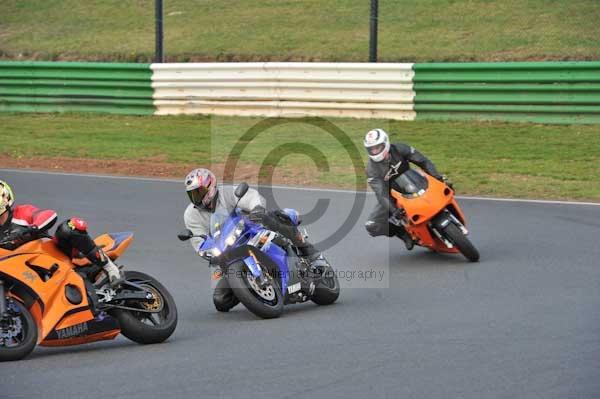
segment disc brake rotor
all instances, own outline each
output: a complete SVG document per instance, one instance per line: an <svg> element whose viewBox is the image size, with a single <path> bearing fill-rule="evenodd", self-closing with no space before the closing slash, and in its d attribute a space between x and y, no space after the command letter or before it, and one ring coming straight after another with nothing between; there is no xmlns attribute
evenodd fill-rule
<svg viewBox="0 0 600 399"><path fill-rule="evenodd" d="M14 342L17 337L23 332L22 326L22 322L20 317L11 317L8 325L3 327L0 331L0 345L5 346L10 342Z"/></svg>
<svg viewBox="0 0 600 399"><path fill-rule="evenodd" d="M152 303L144 302L141 303L142 307L148 311L159 312L164 308L164 302L162 297L158 291L154 287L147 285L140 285L145 289L152 294L154 300Z"/></svg>
<svg viewBox="0 0 600 399"><path fill-rule="evenodd" d="M275 292L272 285L270 284L262 289L258 283L257 283L255 278L252 274L247 274L247 279L250 286L260 297L266 300L271 301L275 299Z"/></svg>

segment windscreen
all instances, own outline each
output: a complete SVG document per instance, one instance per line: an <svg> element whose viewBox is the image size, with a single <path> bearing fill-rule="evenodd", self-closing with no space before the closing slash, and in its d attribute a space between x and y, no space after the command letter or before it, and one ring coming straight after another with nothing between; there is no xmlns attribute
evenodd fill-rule
<svg viewBox="0 0 600 399"><path fill-rule="evenodd" d="M405 172L394 179L392 183L392 188L397 191L406 196L412 197L416 195L421 195L428 187L428 181L425 177L415 170L410 169Z"/></svg>
<svg viewBox="0 0 600 399"><path fill-rule="evenodd" d="M219 208L211 215L210 224L210 235L214 238L219 236L222 228L225 223L229 217L228 213L224 208Z"/></svg>

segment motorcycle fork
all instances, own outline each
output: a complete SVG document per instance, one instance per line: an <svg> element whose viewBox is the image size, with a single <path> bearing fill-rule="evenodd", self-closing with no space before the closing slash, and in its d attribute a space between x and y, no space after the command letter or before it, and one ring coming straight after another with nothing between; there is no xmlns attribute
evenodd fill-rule
<svg viewBox="0 0 600 399"><path fill-rule="evenodd" d="M451 216L450 217L463 233L463 234L468 235L468 231L461 221L451 212L449 212L447 213Z"/></svg>

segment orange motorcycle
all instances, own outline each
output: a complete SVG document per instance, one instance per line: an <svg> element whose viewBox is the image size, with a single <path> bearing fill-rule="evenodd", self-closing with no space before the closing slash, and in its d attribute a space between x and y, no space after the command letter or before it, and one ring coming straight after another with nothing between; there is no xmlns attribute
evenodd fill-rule
<svg viewBox="0 0 600 399"><path fill-rule="evenodd" d="M83 257L72 259L64 254L46 234L42 238L27 243L12 251L0 249L0 361L19 360L30 354L37 344L44 346L66 346L113 339L120 333L133 341L143 344L159 343L165 340L174 332L177 322L177 310L173 299L169 293L157 280L146 274L134 271L125 271L125 282L115 289L111 288L104 272ZM101 235L94 241L113 260L119 257L133 240L133 233L127 232Z"/></svg>
<svg viewBox="0 0 600 399"><path fill-rule="evenodd" d="M403 226L413 239L416 244L437 252L454 253L459 252L471 262L479 261L479 252L467 237L466 219L454 196L454 191L451 187L420 170L409 169L391 181L391 195L397 206L405 210L405 215L401 219L390 218L390 223Z"/></svg>

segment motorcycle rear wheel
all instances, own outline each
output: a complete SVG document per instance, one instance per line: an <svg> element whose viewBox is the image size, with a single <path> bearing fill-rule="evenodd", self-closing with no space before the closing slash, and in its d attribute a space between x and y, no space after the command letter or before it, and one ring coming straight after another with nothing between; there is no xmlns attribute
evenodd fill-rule
<svg viewBox="0 0 600 399"><path fill-rule="evenodd" d="M452 223L448 223L448 225L444 229L444 233L448 239L452 242L465 258L471 262L476 262L480 259L480 255L478 251L463 232L461 231L459 227Z"/></svg>
<svg viewBox="0 0 600 399"><path fill-rule="evenodd" d="M125 279L132 282L137 282L153 294L155 298L154 306L162 306L162 310L157 313L136 312L128 310L116 309L111 312L117 319L121 327L121 333L126 337L135 342L142 344L153 344L162 342L169 338L175 330L177 323L177 311L174 299L163 285L155 279L147 274L135 271L125 271ZM146 308L143 304L137 302L126 302L124 306ZM152 308L153 304L148 304L148 308Z"/></svg>
<svg viewBox="0 0 600 399"><path fill-rule="evenodd" d="M4 320L5 330L0 325L0 334L7 334L8 328L17 329L19 331L14 331L15 335L10 338L0 338L0 362L20 360L29 355L34 349L37 343L38 333L36 324L31 314L23 304L15 300L11 300L9 303L9 320Z"/></svg>
<svg viewBox="0 0 600 399"><path fill-rule="evenodd" d="M228 282L235 295L247 309L257 316L266 319L277 318L282 314L283 310L284 301L280 286L276 280L272 279L269 294L274 297L271 299L264 298L265 294L261 297L261 293L254 289L251 280L253 276L248 270L244 262L239 261L230 265L227 275Z"/></svg>

